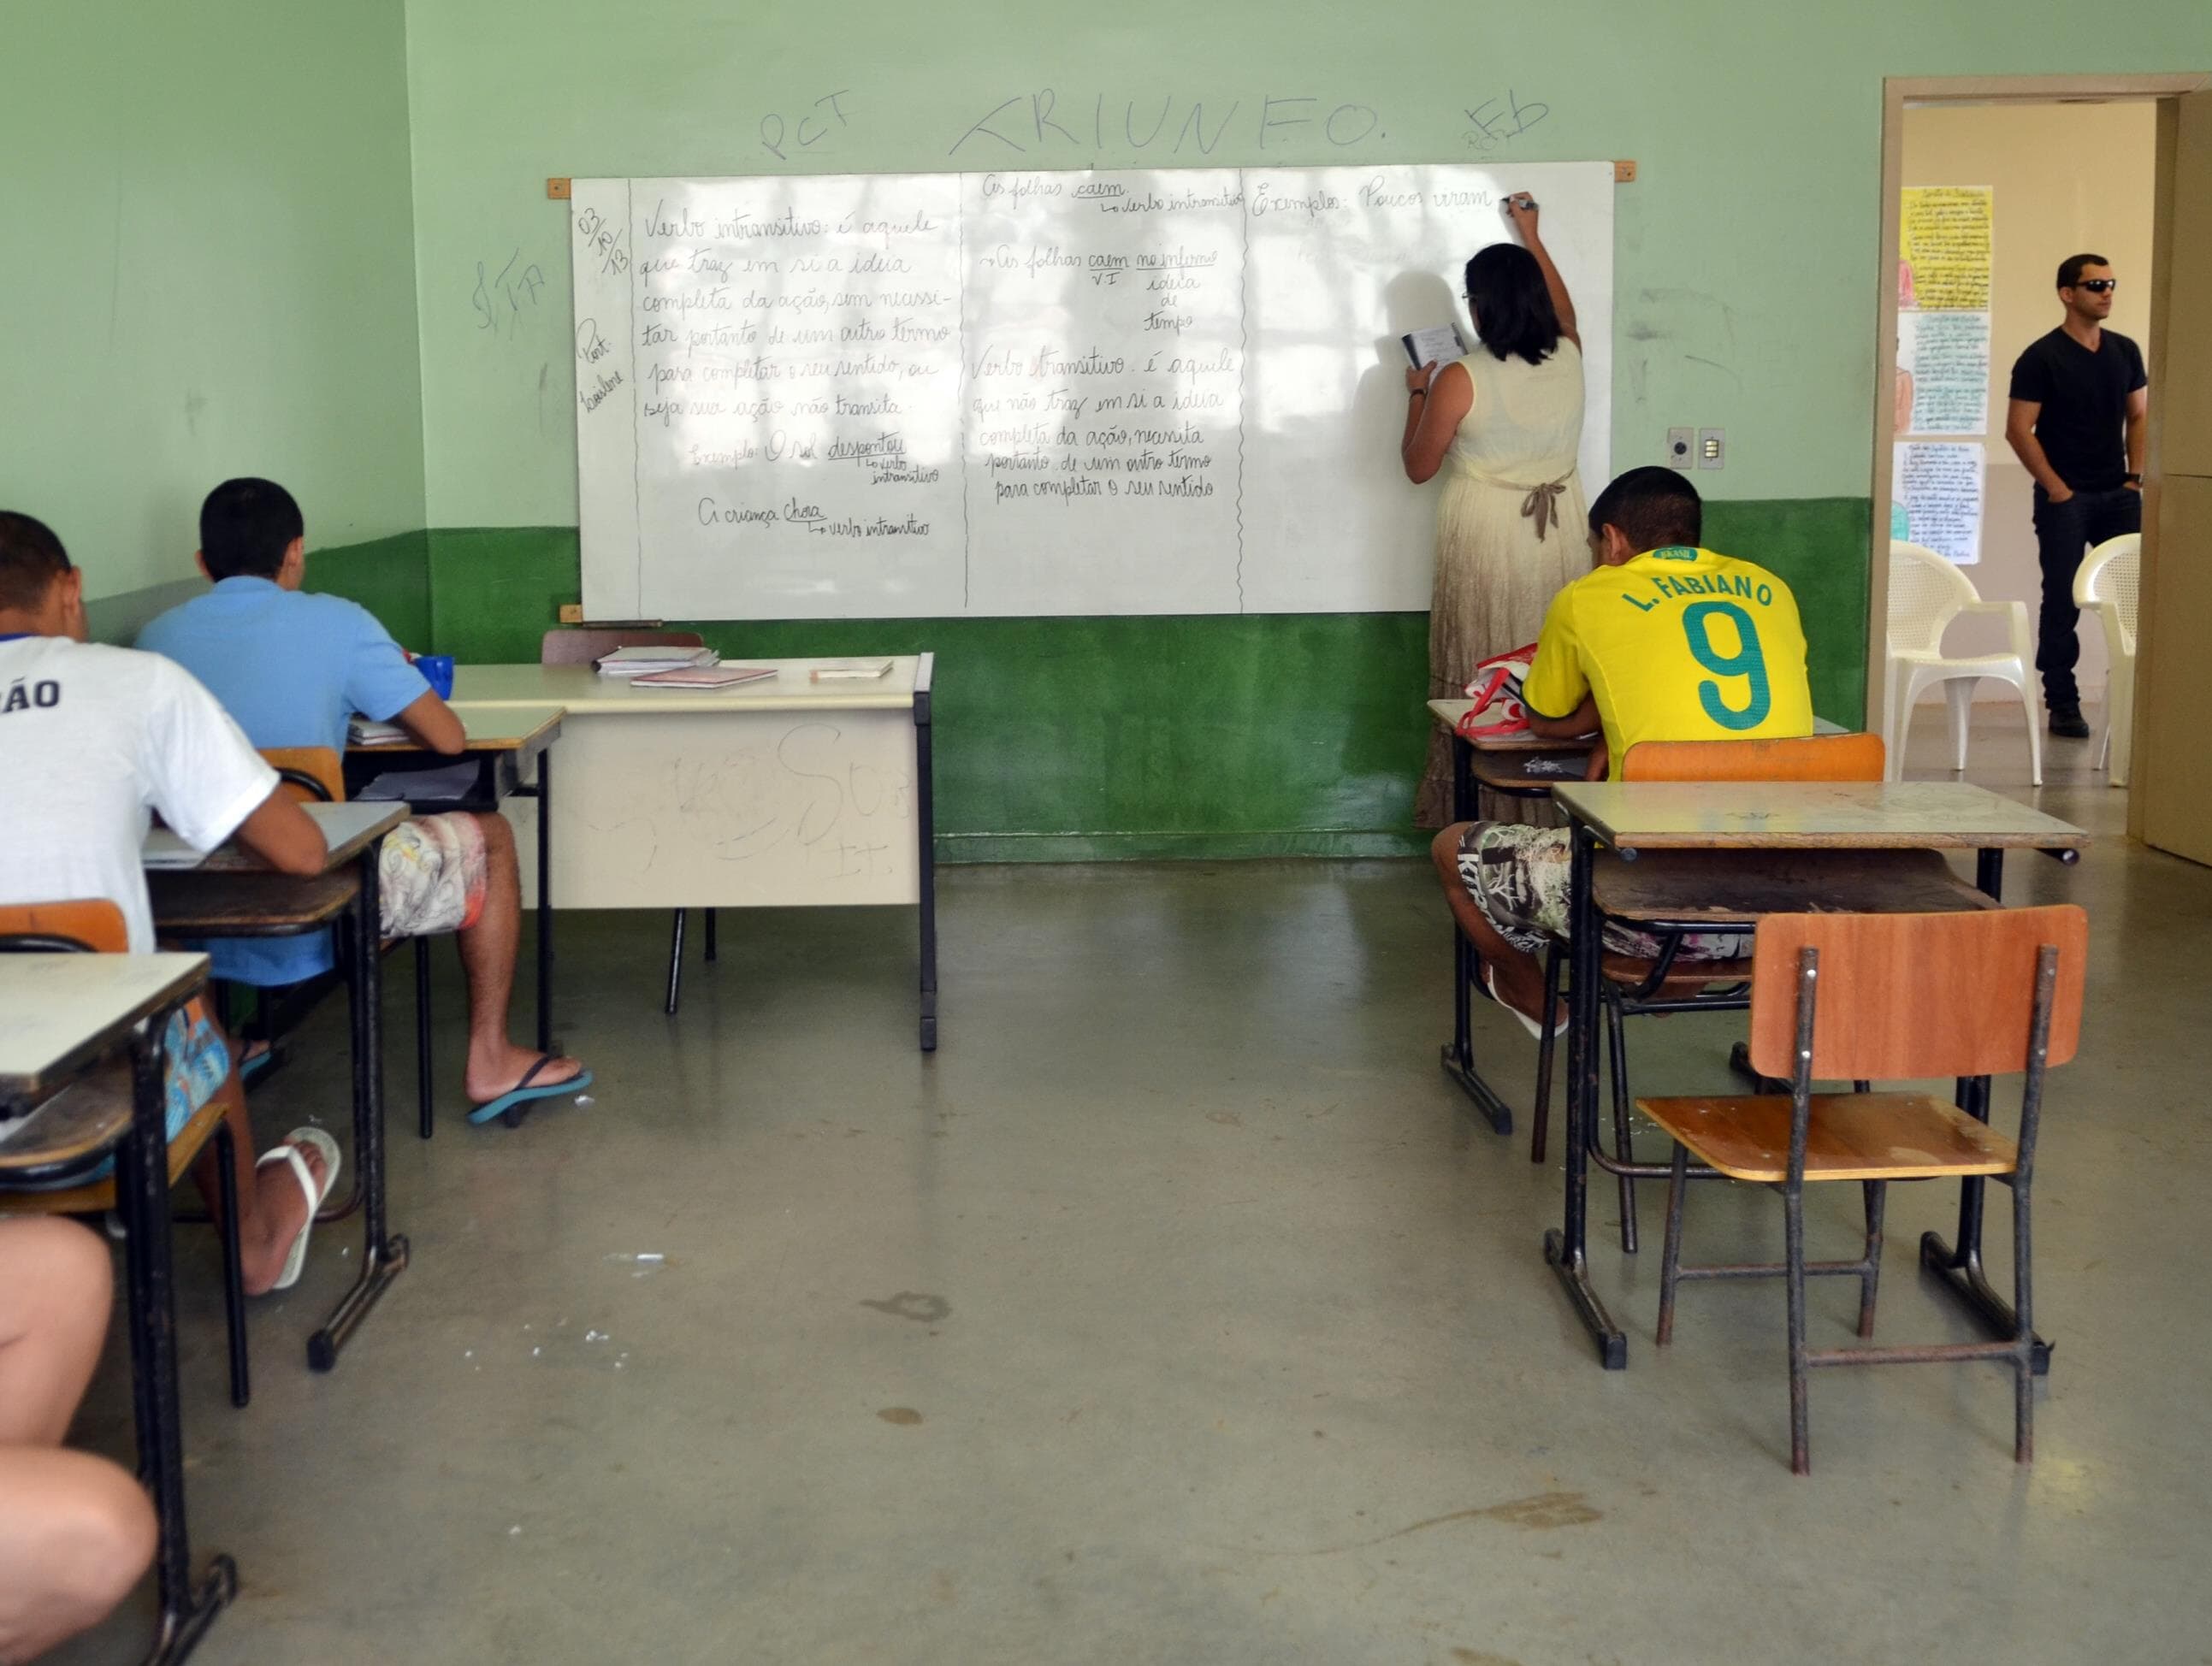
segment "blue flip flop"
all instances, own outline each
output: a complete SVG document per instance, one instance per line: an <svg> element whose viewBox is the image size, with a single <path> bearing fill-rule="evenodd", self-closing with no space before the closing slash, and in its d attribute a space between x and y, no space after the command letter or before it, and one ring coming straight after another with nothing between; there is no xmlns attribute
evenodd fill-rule
<svg viewBox="0 0 2212 1666"><path fill-rule="evenodd" d="M271 1042L258 1055L241 1050L239 1074L241 1085L250 1086L277 1067L282 1061L276 1045Z"/></svg>
<svg viewBox="0 0 2212 1666"><path fill-rule="evenodd" d="M509 1127L519 1127L521 1118L520 1107L530 1101L581 1091L592 1085L592 1074L589 1069L580 1070L576 1075L556 1083L532 1086L532 1079L554 1060L555 1055L542 1053L514 1088L493 1100L471 1108L467 1119L471 1123L482 1125L495 1117L504 1117Z"/></svg>

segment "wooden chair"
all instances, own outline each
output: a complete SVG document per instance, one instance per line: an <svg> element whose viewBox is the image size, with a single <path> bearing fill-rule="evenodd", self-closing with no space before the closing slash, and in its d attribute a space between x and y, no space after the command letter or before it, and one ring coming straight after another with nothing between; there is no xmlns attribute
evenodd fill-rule
<svg viewBox="0 0 2212 1666"><path fill-rule="evenodd" d="M590 664L617 649L627 647L705 647L704 637L695 632L647 629L570 627L547 630L541 639L541 666ZM688 909L674 909L665 1012L672 1016L678 1012ZM704 959L711 964L718 959L717 912L710 908L704 910Z"/></svg>
<svg viewBox="0 0 2212 1666"><path fill-rule="evenodd" d="M49 1170L76 1154L67 1148L72 1129L112 1129L118 1114L127 1124L135 1104L129 1061L118 1060L72 1084L40 1108L40 1116L55 1129L56 1139L35 1152L11 1152L0 1159L0 1215L100 1215L117 1207L116 1183L112 1177L63 1189L9 1190L10 1172L33 1165ZM241 1409L250 1402L250 1380L236 1189L234 1146L221 1100L210 1100L167 1144L168 1178L173 1187L212 1140L219 1168L220 1213L232 1403ZM106 898L0 906L0 952L128 952L127 927L118 907Z"/></svg>
<svg viewBox="0 0 2212 1666"><path fill-rule="evenodd" d="M260 748L261 757L279 772L282 788L298 801L341 803L346 797L342 757L333 749L319 747ZM431 969L428 938L412 938L417 1028L418 1134L423 1140L433 1138L434 1128L434 1079L431 1020ZM253 1037L268 1041L273 1052L276 1039L271 1032ZM272 1032L264 1011L259 1028Z"/></svg>
<svg viewBox="0 0 2212 1666"><path fill-rule="evenodd" d="M2014 1369L2015 1461L2032 1462L2033 1354L2030 1192L2045 1070L2072 1060L2078 1043L2087 948L2087 915L2074 905L1966 914L1771 915L1758 926L1751 1001L1751 1054L1759 1072L1790 1081L1789 1096L1638 1099L1638 1107L1674 1140L1656 1341L1670 1343L1677 1286L1681 1280L1780 1275L1787 1280L1792 1471L1808 1473L1808 1377L1825 1365L2006 1359ZM1947 1177L1996 1178L2014 1190L2014 1335L2002 1341L1812 1350L1806 1341L1805 1282L1808 1275L1847 1275L1861 1280L1858 1335L1873 1336L1887 1183ZM1723 1176L1779 1188L1784 1199L1785 1259L1779 1263L1686 1267L1680 1262L1688 1164L1692 1156ZM1948 1100L1918 1092L1813 1093L1814 1079L1976 1079L2025 1072L2018 1139L2008 1139ZM1803 1238L1803 1192L1808 1183L1853 1181L1864 1188L1865 1231L1862 1256L1850 1262L1808 1262Z"/></svg>
<svg viewBox="0 0 2212 1666"><path fill-rule="evenodd" d="M625 647L659 647L698 648L705 646L704 637L696 632L640 628L562 627L544 632L541 641L541 666L592 664L610 653Z"/></svg>
<svg viewBox="0 0 2212 1666"><path fill-rule="evenodd" d="M1601 999L1611 1073L1614 1150L1608 1157L1593 1135L1589 1143L1594 1161L1616 1176L1619 1183L1623 1252L1638 1254L1639 1238L1635 1182L1664 1177L1660 1165L1636 1163L1632 1147L1625 1025L1626 1017L1698 1010L1741 1010L1750 961L1676 962L1680 935L1669 934L1656 963L1607 952L1601 957L1605 980ZM1639 743L1621 758L1614 778L1625 781L1879 781L1884 778L1885 745L1880 735L1854 733L1789 739ZM1545 1161L1548 1128L1550 1087L1556 1051L1555 1022L1565 959L1563 944L1553 942L1547 955L1547 1009L1540 1045L1539 1075L1532 1133L1532 1162Z"/></svg>

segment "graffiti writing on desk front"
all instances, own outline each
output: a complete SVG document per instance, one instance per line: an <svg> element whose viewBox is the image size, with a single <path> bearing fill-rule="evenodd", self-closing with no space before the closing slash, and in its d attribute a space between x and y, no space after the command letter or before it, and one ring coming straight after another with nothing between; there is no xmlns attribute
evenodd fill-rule
<svg viewBox="0 0 2212 1666"><path fill-rule="evenodd" d="M743 861L787 846L799 852L809 869L825 878L868 878L895 874L914 814L912 775L839 755L840 728L831 723L809 723L793 728L770 745L673 762L672 800L679 824L690 837L725 860Z"/></svg>

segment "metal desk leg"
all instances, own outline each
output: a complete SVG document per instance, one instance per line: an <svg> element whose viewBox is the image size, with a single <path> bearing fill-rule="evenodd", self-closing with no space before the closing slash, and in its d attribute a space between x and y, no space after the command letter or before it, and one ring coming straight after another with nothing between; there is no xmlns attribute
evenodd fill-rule
<svg viewBox="0 0 2212 1666"><path fill-rule="evenodd" d="M342 1298L325 1324L308 1339L308 1361L313 1370L329 1371L358 1324L408 1262L408 1241L386 1233L383 1128L379 867L381 842L373 842L360 856L361 885L346 937L349 964L348 988L353 1060L356 1157L364 1209L364 1251L357 1280Z"/></svg>
<svg viewBox="0 0 2212 1666"><path fill-rule="evenodd" d="M1477 955L1455 922L1452 932L1455 1024L1453 1039L1439 1050L1444 1073L1462 1088L1497 1134L1510 1136L1514 1130L1511 1110L1489 1085L1474 1063L1471 1040L1471 1005ZM1472 746L1462 737L1452 736L1453 781L1453 816L1455 823L1473 820L1476 813L1476 795L1471 772Z"/></svg>
<svg viewBox="0 0 2212 1666"><path fill-rule="evenodd" d="M1565 1115L1565 1190L1563 1227L1547 1231L1544 1241L1547 1261L1554 1268L1579 1318L1596 1345L1600 1361L1606 1370L1623 1369L1627 1363L1626 1335L1613 1322L1590 1283L1587 1257L1588 1141L1595 1124L1598 1098L1599 1054L1596 1035L1601 960L1601 928L1591 897L1595 839L1586 826L1575 821L1571 823L1570 1023Z"/></svg>
<svg viewBox="0 0 2212 1666"><path fill-rule="evenodd" d="M162 1038L167 1018L154 1018L131 1049L134 1112L131 1132L117 1152L117 1195L126 1222L125 1255L136 1432L142 1477L151 1493L161 1530L156 1565L160 1609L159 1636L147 1659L162 1665L184 1661L237 1590L237 1572L230 1557L217 1554L198 1582L193 1578L184 1490L181 1413L178 1392Z"/></svg>
<svg viewBox="0 0 2212 1666"><path fill-rule="evenodd" d="M548 746L538 757L536 854L537 858L537 977L538 1044L540 1052L553 1052L551 975L553 958L553 913L550 891L550 830L552 811L550 781L551 749Z"/></svg>
<svg viewBox="0 0 2212 1666"><path fill-rule="evenodd" d="M1981 1176L1961 1179L1956 1249L1946 1244L1939 1232L1923 1232L1920 1241L1921 1266L1943 1283L1991 1336L2008 1341L2018 1334L2014 1310L1988 1280L1983 1263L1983 1237L1986 1182ZM1990 1117L1990 1084L1988 1078L1962 1079L1957 1083L1958 1105L1984 1123ZM2004 852L2001 849L1983 849L1977 854L1977 886L1988 896L2001 899ZM2033 1346L2033 1369L2036 1375L2048 1374L2051 1344L2038 1335Z"/></svg>
<svg viewBox="0 0 2212 1666"><path fill-rule="evenodd" d="M931 695L926 679L932 656L924 655L924 684L915 694L916 779L916 814L919 866L919 952L920 1049L926 1053L935 1051L938 1044L938 1000L935 873L933 843L933 774Z"/></svg>

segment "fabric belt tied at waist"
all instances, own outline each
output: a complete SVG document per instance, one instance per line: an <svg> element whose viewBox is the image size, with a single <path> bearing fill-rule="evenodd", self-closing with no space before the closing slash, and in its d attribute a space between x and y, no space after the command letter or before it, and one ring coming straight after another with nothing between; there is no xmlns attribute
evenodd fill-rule
<svg viewBox="0 0 2212 1666"><path fill-rule="evenodd" d="M1545 538L1548 526L1560 520L1559 502L1571 475L1534 486L1495 477L1463 464L1464 471L1471 477L1485 484L1525 494L1521 508L1522 517L1534 520L1535 536L1540 542Z"/></svg>

